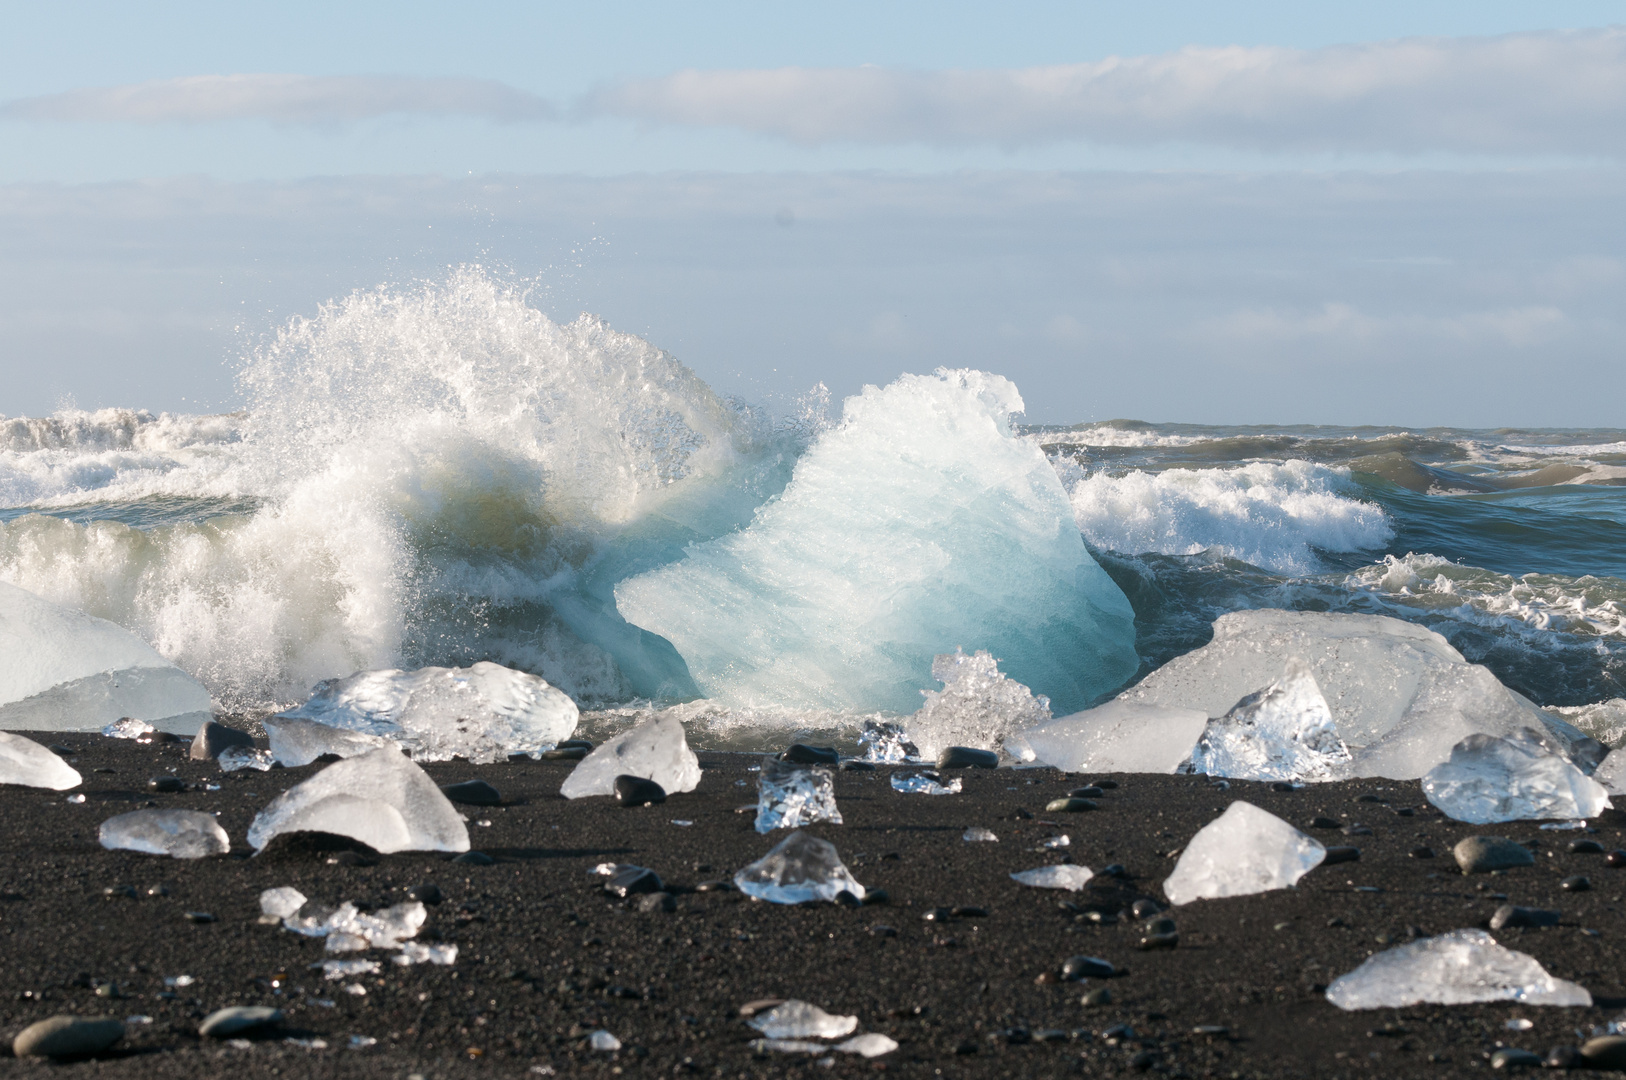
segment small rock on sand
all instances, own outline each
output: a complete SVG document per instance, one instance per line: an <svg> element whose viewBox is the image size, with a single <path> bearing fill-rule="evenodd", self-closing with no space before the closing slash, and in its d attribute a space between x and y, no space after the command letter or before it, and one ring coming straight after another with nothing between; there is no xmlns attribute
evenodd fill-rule
<svg viewBox="0 0 1626 1080"><path fill-rule="evenodd" d="M111 1047L124 1036L123 1021L109 1017L80 1017L60 1015L30 1025L17 1035L12 1045L15 1057L69 1057L94 1055Z"/></svg>
<svg viewBox="0 0 1626 1080"><path fill-rule="evenodd" d="M1471 836L1457 843L1453 849L1453 855L1464 873L1483 873L1534 865L1534 858L1528 849L1510 839L1488 836Z"/></svg>

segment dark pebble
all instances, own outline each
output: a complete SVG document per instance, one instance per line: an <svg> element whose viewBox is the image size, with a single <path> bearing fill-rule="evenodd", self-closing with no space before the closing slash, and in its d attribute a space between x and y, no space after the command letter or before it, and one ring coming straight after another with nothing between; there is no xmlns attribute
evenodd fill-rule
<svg viewBox="0 0 1626 1080"><path fill-rule="evenodd" d="M798 743L790 746L780 756L780 760L794 764L821 765L837 765L841 757L835 748L823 747L815 747Z"/></svg>
<svg viewBox="0 0 1626 1080"><path fill-rule="evenodd" d="M52 744L47 748L57 755L66 757L75 755L78 752L73 748L60 744Z"/></svg>
<svg viewBox="0 0 1626 1080"><path fill-rule="evenodd" d="M1149 898L1142 898L1135 901L1131 908L1132 915L1138 919L1144 919L1161 912L1164 908L1156 901Z"/></svg>
<svg viewBox="0 0 1626 1080"><path fill-rule="evenodd" d="M894 928L885 924L874 924L868 928L868 932L871 936L887 938L898 936L898 931Z"/></svg>
<svg viewBox="0 0 1626 1080"><path fill-rule="evenodd" d="M440 790L451 802L473 806L496 806L501 804L501 796L497 789L484 780L475 779L455 784L441 785Z"/></svg>
<svg viewBox="0 0 1626 1080"><path fill-rule="evenodd" d="M1617 849L1609 852L1606 856L1606 864L1612 867L1617 867L1626 866L1626 850Z"/></svg>
<svg viewBox="0 0 1626 1080"><path fill-rule="evenodd" d="M841 771L855 771L872 772L876 770L876 766L872 762L856 759L846 759L841 762L839 767Z"/></svg>
<svg viewBox="0 0 1626 1080"><path fill-rule="evenodd" d="M541 756L543 760L560 760L579 761L585 758L591 751L585 747L557 747L551 750L544 751Z"/></svg>
<svg viewBox="0 0 1626 1080"><path fill-rule="evenodd" d="M1343 823L1337 819L1324 816L1317 816L1309 820L1307 824L1309 828L1322 830L1335 829L1342 829Z"/></svg>
<svg viewBox="0 0 1626 1080"><path fill-rule="evenodd" d="M676 902L672 895L663 891L647 893L638 896L636 903L637 911L644 913L667 913L675 911L677 907Z"/></svg>
<svg viewBox="0 0 1626 1080"><path fill-rule="evenodd" d="M650 779L624 774L614 778L614 788L617 799L625 807L637 807L665 802L666 792L662 786Z"/></svg>
<svg viewBox="0 0 1626 1080"><path fill-rule="evenodd" d="M1107 878L1124 879L1128 878L1128 873L1126 869L1122 864L1112 863L1102 868L1099 872L1099 876Z"/></svg>
<svg viewBox="0 0 1626 1080"><path fill-rule="evenodd" d="M938 768L966 768L971 767L987 769L997 769L999 758L996 752L960 746L952 746L944 749L939 755L936 763Z"/></svg>
<svg viewBox="0 0 1626 1080"><path fill-rule="evenodd" d="M1090 799L1080 798L1064 798L1051 801L1045 807L1046 813L1075 813L1093 811L1098 809L1098 804Z"/></svg>
<svg viewBox="0 0 1626 1080"><path fill-rule="evenodd" d="M496 860L492 856L477 850L472 850L458 855L449 861L456 864L478 866L489 866L494 865Z"/></svg>
<svg viewBox="0 0 1626 1080"><path fill-rule="evenodd" d="M1436 857L1436 852L1431 847L1425 846L1420 846L1410 850L1408 853L1409 857L1419 859L1431 859Z"/></svg>
<svg viewBox="0 0 1626 1080"><path fill-rule="evenodd" d="M254 749L254 739L246 732L210 720L205 722L199 729L190 747L189 757L194 760L214 760L225 750L232 747L240 747L246 749Z"/></svg>
<svg viewBox="0 0 1626 1080"><path fill-rule="evenodd" d="M833 901L839 906L850 908L855 908L863 906L863 901L856 895L850 891L843 889L837 893Z"/></svg>
<svg viewBox="0 0 1626 1080"><path fill-rule="evenodd" d="M1589 891L1592 886L1588 877L1580 875L1565 877L1560 883L1562 889L1574 892Z"/></svg>
<svg viewBox="0 0 1626 1080"><path fill-rule="evenodd" d="M1571 842L1568 846L1568 852L1578 854L1602 854L1605 850L1602 844L1595 840L1585 839Z"/></svg>
<svg viewBox="0 0 1626 1080"><path fill-rule="evenodd" d="M556 749L582 749L590 751L594 748L594 744L590 740L578 739L567 739L556 744Z"/></svg>
<svg viewBox="0 0 1626 1080"><path fill-rule="evenodd" d="M149 789L161 793L176 793L184 791L186 787L185 782L178 777L172 776L150 778L148 785Z"/></svg>
<svg viewBox="0 0 1626 1080"><path fill-rule="evenodd" d="M955 918L979 918L988 917L990 913L987 909L979 906L964 905L951 908L949 913Z"/></svg>
<svg viewBox="0 0 1626 1080"><path fill-rule="evenodd" d="M1146 934L1173 934L1177 932L1177 925L1172 918L1163 917L1149 920L1143 928Z"/></svg>
<svg viewBox="0 0 1626 1080"><path fill-rule="evenodd" d="M1303 785L1294 783L1289 781L1276 781L1271 784L1272 790L1278 792L1292 792L1303 789Z"/></svg>
<svg viewBox="0 0 1626 1080"><path fill-rule="evenodd" d="M623 898L635 895L656 893L665 891L663 882L655 872L647 868L623 863L609 877L604 886L606 891Z"/></svg>
<svg viewBox="0 0 1626 1080"><path fill-rule="evenodd" d="M1378 796L1371 794L1363 794L1356 797L1355 801L1365 803L1383 803L1385 800Z"/></svg>
<svg viewBox="0 0 1626 1080"><path fill-rule="evenodd" d="M1539 1067L1542 1063L1541 1056L1527 1050L1505 1047L1494 1052L1491 1057L1490 1064L1493 1069L1521 1068L1526 1067Z"/></svg>
<svg viewBox="0 0 1626 1080"><path fill-rule="evenodd" d="M1343 835L1350 836L1370 836L1374 835L1373 831L1370 827L1363 824L1356 823L1352 823L1342 827L1340 831Z"/></svg>
<svg viewBox="0 0 1626 1080"><path fill-rule="evenodd" d="M1093 786L1099 787L1104 790L1116 790L1119 786L1117 781L1106 779L1092 781Z"/></svg>
<svg viewBox="0 0 1626 1080"><path fill-rule="evenodd" d="M433 883L426 882L409 888L406 893L409 899L430 906L434 906L443 902L444 896L440 888Z"/></svg>
<svg viewBox="0 0 1626 1080"><path fill-rule="evenodd" d="M1095 987L1085 993L1080 1000L1081 1004L1087 1007L1091 1007L1109 1004L1114 1000L1110 989L1103 987Z"/></svg>
<svg viewBox="0 0 1626 1080"><path fill-rule="evenodd" d="M1414 817L1416 812L1414 808L1408 807L1402 807L1394 810L1395 815L1403 817Z"/></svg>
<svg viewBox="0 0 1626 1080"><path fill-rule="evenodd" d="M353 838L329 833L301 832L280 833L272 838L254 858L270 863L303 861L318 859L326 862L340 855L355 856L361 860L347 865L375 865L381 861L381 854L361 841Z"/></svg>
<svg viewBox="0 0 1626 1080"><path fill-rule="evenodd" d="M205 924L217 922L216 916L206 912L192 911L190 912L185 912L184 916L187 921L196 924Z"/></svg>
<svg viewBox="0 0 1626 1080"><path fill-rule="evenodd" d="M1349 846L1335 846L1326 848L1326 855L1322 865L1333 865L1341 863L1359 861L1361 854L1360 848Z"/></svg>
<svg viewBox="0 0 1626 1080"><path fill-rule="evenodd" d="M1073 789L1067 792L1066 796L1070 798L1080 798L1093 799L1102 797L1104 794L1104 789L1095 785L1091 785Z"/></svg>
<svg viewBox="0 0 1626 1080"><path fill-rule="evenodd" d="M731 881L721 880L707 880L699 883L695 888L697 892L715 892L734 891L734 886Z"/></svg>
<svg viewBox="0 0 1626 1080"><path fill-rule="evenodd" d="M1147 934L1141 937L1137 946L1144 951L1163 949L1171 949L1177 947L1179 942L1179 936L1177 932L1159 934Z"/></svg>
<svg viewBox="0 0 1626 1080"><path fill-rule="evenodd" d="M1510 904L1504 904L1498 908L1489 921L1490 929L1497 930L1506 928L1557 926L1562 915L1558 911L1544 909L1521 907Z"/></svg>
<svg viewBox="0 0 1626 1080"><path fill-rule="evenodd" d="M1563 1069L1574 1069L1582 1067L1585 1061L1579 1049L1573 1046L1556 1046L1549 1049L1542 1063L1546 1068Z"/></svg>
<svg viewBox="0 0 1626 1080"><path fill-rule="evenodd" d="M174 744L184 741L172 732L155 731L138 741L161 745Z"/></svg>
<svg viewBox="0 0 1626 1080"><path fill-rule="evenodd" d="M137 890L132 886L124 885L104 887L103 894L106 898L114 899L125 898L136 899L138 895Z"/></svg>
<svg viewBox="0 0 1626 1080"><path fill-rule="evenodd" d="M1110 978L1119 974L1118 969L1111 963L1103 959L1085 956L1074 956L1063 962L1060 973L1065 981L1076 981L1087 978Z"/></svg>

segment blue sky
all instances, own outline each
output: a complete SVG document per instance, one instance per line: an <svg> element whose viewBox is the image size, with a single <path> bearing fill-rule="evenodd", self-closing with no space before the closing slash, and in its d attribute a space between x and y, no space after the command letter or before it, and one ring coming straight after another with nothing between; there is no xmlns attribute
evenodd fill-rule
<svg viewBox="0 0 1626 1080"><path fill-rule="evenodd" d="M0 364L0 414L40 413L65 402L173 409L231 406L233 363L263 333L333 296L475 260L536 283L537 303L561 319L587 308L672 350L717 385L751 395L788 393L822 379L838 393L941 363L1006 371L1027 391L1032 419L1058 422L1115 416L1224 422L1619 423L1622 250L1619 159L1626 149L1626 41L1618 2L1395 4L505 4L45 4L0 15ZM1593 392L1506 392L1534 371Z"/></svg>

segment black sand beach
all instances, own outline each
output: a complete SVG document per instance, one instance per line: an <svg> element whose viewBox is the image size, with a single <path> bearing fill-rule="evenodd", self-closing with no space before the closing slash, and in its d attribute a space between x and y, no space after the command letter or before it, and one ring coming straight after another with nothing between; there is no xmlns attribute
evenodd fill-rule
<svg viewBox="0 0 1626 1080"><path fill-rule="evenodd" d="M884 770L836 774L843 824L809 830L834 842L860 883L889 893L889 902L856 908L759 904L731 891L694 891L761 856L783 833L760 837L739 807L755 801L755 757L705 752L699 790L633 811L604 798L567 802L556 795L571 762L428 765L438 783L485 778L504 795L501 808L466 807L474 847L496 859L490 866L455 864L436 854L398 854L359 866L325 853L248 858L244 832L269 798L322 766L231 775L187 758L187 744L145 745L93 735L35 735L73 747L87 802L27 788L0 788L0 1035L55 1014L146 1016L113 1054L83 1062L7 1061L6 1076L601 1076L947 1076L1434 1077L1481 1074L1501 1044L1537 1051L1578 1042L1626 1009L1626 871L1567 849L1578 838L1623 847L1622 826L1602 821L1594 833L1541 831L1534 822L1475 828L1446 820L1426 804L1416 783L1359 780L1282 793L1265 784L1147 775L1086 778L1046 771L963 771L963 794L934 797L894 793ZM1592 991L1595 1007L1455 1006L1343 1013L1323 1000L1324 985L1388 943L1483 924L1503 901L1562 910L1559 927L1498 932L1497 938ZM1317 868L1292 890L1174 908L1178 948L1141 952L1139 922L1121 912L1140 897L1159 899L1173 850L1239 797L1301 826L1319 815L1370 827L1371 835L1313 832L1326 843L1359 846L1359 861ZM455 966L391 966L359 981L363 996L321 978L322 942L258 923L260 890L290 884L316 901L391 905L422 881L444 891L421 937L459 944ZM758 998L801 998L897 1039L899 1050L879 1058L753 1052L739 1006ZM112 814L150 804L218 811L234 854L191 863L100 848L96 828ZM604 894L589 868L608 860L656 870L675 894L676 911L646 913ZM1449 854L1460 837L1502 835L1531 845L1537 865L1492 876L1461 876ZM273 1004L287 1012L283 1030L242 1046L198 1037L200 1019L233 1004ZM1096 870L1119 863L1126 873L1074 894L1022 887L1006 876L1067 857ZM1094 812L1046 816L1045 803L1088 779L1116 779ZM1050 975L1073 955L1102 957L1126 971L1082 985ZM151 792L149 778L171 775L218 791ZM602 1027L622 1041L618 1053L589 1050L583 1036ZM926 912L958 905L988 913L928 922ZM993 829L998 843L962 842L967 825ZM1034 850L1058 832L1073 839L1065 851ZM1587 875L1591 891L1564 891L1561 879ZM1102 987L1111 1001L1086 1006L1080 999ZM378 1040L351 1050L352 1035Z"/></svg>

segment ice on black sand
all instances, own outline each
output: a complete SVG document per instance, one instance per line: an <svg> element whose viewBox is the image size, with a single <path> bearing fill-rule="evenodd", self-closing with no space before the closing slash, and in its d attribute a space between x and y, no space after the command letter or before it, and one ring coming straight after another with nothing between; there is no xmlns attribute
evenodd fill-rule
<svg viewBox="0 0 1626 1080"><path fill-rule="evenodd" d="M264 722L268 735L271 754L276 761L287 767L298 767L310 764L319 758L331 754L343 758L354 757L384 747L397 745L393 740L377 735L334 727L312 720L281 716L267 718Z"/></svg>
<svg viewBox="0 0 1626 1080"><path fill-rule="evenodd" d="M1454 819L1475 824L1536 819L1574 819L1595 817L1610 805L1608 790L1554 750L1553 742L1535 729L1525 728L1505 738L1482 734L1470 735L1452 748L1449 759L1429 770L1422 780L1422 789L1429 802Z"/></svg>
<svg viewBox="0 0 1626 1080"><path fill-rule="evenodd" d="M741 869L734 877L734 883L740 891L756 899L785 904L797 904L816 901L835 901L841 892L846 892L862 901L866 889L854 879L832 843L798 830L789 835L759 860Z"/></svg>
<svg viewBox="0 0 1626 1080"><path fill-rule="evenodd" d="M960 793L962 789L962 780L958 777L952 778L945 784L940 776L933 772L925 772L917 774L906 774L895 772L890 776L890 783L894 790L904 793L912 793L932 795L943 795Z"/></svg>
<svg viewBox="0 0 1626 1080"><path fill-rule="evenodd" d="M1325 859L1326 847L1279 818L1247 802L1239 800L1231 804L1224 813L1197 832L1184 849L1173 872L1164 882L1164 892L1173 904L1182 905L1197 900L1246 895L1290 887Z"/></svg>
<svg viewBox="0 0 1626 1080"><path fill-rule="evenodd" d="M460 815L423 770L394 748L381 748L363 755L337 762L275 798L256 816L247 836L255 850L263 849L275 835L293 832L324 832L358 839L381 853L415 850L466 852L470 847L467 829Z"/></svg>
<svg viewBox="0 0 1626 1080"><path fill-rule="evenodd" d="M1405 1007L1416 1004L1465 1004L1511 1000L1527 1005L1592 1006L1592 996L1580 985L1552 977L1532 956L1502 947L1488 932L1476 929L1463 929L1399 946L1373 955L1353 971L1334 980L1325 992L1329 1002L1345 1010Z"/></svg>
<svg viewBox="0 0 1626 1080"><path fill-rule="evenodd" d="M1076 892L1082 890L1094 876L1093 872L1086 867L1070 864L1060 864L1011 873L1010 877L1019 883L1033 887L1059 889Z"/></svg>
<svg viewBox="0 0 1626 1080"><path fill-rule="evenodd" d="M1036 761L1069 772L1122 772L1173 773L1186 761L1191 749L1209 721L1208 714L1192 709L1112 700L1100 706L1021 731L1005 741L1005 751L1022 762Z"/></svg>
<svg viewBox="0 0 1626 1080"><path fill-rule="evenodd" d="M108 850L124 850L189 859L225 854L230 850L229 838L214 816L205 812L179 809L145 809L118 815L103 822L99 830L99 842Z"/></svg>
<svg viewBox="0 0 1626 1080"><path fill-rule="evenodd" d="M1263 689L1243 697L1223 716L1208 722L1191 753L1189 772L1227 778L1266 781L1329 781L1344 775L1351 761L1350 752L1338 734L1331 712L1310 669L1302 660L1290 660L1282 677Z"/></svg>
<svg viewBox="0 0 1626 1080"><path fill-rule="evenodd" d="M27 738L7 732L0 732L0 783L57 790L68 790L83 782L80 773L47 748Z"/></svg>
<svg viewBox="0 0 1626 1080"><path fill-rule="evenodd" d="M269 771L277 761L272 751L249 747L234 746L224 749L217 757L216 762L223 772L233 772L245 769L251 769L259 771Z"/></svg>
<svg viewBox="0 0 1626 1080"><path fill-rule="evenodd" d="M752 1042L752 1049L782 1052L824 1053L833 1052L858 1054L866 1058L879 1056L897 1049L898 1044L887 1036L876 1033L860 1034L837 1044L810 1041L814 1039L834 1040L853 1034L858 1025L858 1017L831 1014L810 1003L792 999L752 1016L747 1023L766 1037Z"/></svg>
<svg viewBox="0 0 1626 1080"><path fill-rule="evenodd" d="M792 764L769 755L762 759L758 780L759 797L755 826L757 832L764 834L778 828L795 828L821 821L839 824L843 821L834 796L833 774L827 768Z"/></svg>
<svg viewBox="0 0 1626 1080"><path fill-rule="evenodd" d="M669 794L694 791L702 778L698 758L688 746L682 722L674 716L662 715L644 721L598 746L576 766L561 786L560 794L567 798L613 795L615 779L623 774L651 779Z"/></svg>

